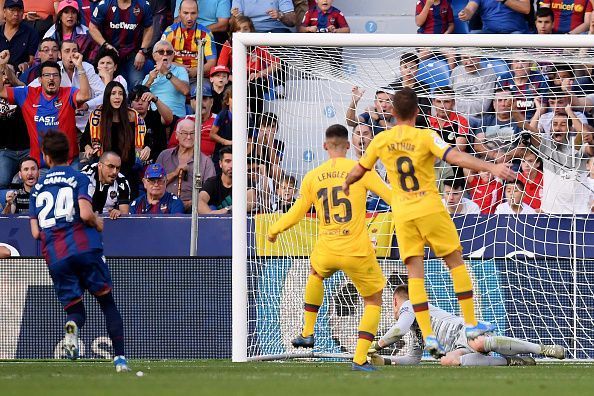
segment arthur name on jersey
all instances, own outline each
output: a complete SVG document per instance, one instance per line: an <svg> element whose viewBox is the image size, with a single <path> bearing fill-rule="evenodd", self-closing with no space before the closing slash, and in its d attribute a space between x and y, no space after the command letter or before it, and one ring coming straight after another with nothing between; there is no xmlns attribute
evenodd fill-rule
<svg viewBox="0 0 594 396"><path fill-rule="evenodd" d="M386 146L389 151L415 151L415 145L412 144L407 142L399 142L395 143L392 143Z"/></svg>

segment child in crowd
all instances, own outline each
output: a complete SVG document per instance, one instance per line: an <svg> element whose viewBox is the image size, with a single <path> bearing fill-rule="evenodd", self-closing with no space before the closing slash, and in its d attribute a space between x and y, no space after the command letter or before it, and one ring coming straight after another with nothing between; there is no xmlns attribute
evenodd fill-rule
<svg viewBox="0 0 594 396"><path fill-rule="evenodd" d="M505 188L505 195L506 201L497 206L494 214L536 214L535 210L523 201L523 197L525 193L525 189L524 185L521 181L517 180L513 182L506 183Z"/></svg>
<svg viewBox="0 0 594 396"><path fill-rule="evenodd" d="M296 180L293 176L285 175L281 180L277 187L276 192L275 202L272 203L272 211L278 213L286 213L291 207L294 203L296 199Z"/></svg>
<svg viewBox="0 0 594 396"><path fill-rule="evenodd" d="M464 169L465 173L467 173L467 184L470 188L470 192L471 200L479 206L483 215L494 213L496 208L501 201L503 192L503 185L489 172L472 173Z"/></svg>

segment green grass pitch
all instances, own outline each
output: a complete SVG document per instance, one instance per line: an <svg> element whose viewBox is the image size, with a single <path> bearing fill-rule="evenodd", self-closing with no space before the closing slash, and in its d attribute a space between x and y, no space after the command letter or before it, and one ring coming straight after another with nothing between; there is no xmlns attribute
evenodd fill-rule
<svg viewBox="0 0 594 396"><path fill-rule="evenodd" d="M0 362L0 395L36 396L57 395L120 395L124 396L141 395L237 395L280 396L297 395L301 396L328 395L402 395L413 396L436 395L490 395L505 396L554 395L559 396L594 395L594 364L540 364L534 367L441 367L435 364L426 363L416 367L382 367L378 372L372 373L351 372L349 364L298 362L259 362L240 364L222 360L184 361L130 361L133 372L116 374L110 362L27 361L23 362ZM136 371L144 371L142 378L136 375Z"/></svg>

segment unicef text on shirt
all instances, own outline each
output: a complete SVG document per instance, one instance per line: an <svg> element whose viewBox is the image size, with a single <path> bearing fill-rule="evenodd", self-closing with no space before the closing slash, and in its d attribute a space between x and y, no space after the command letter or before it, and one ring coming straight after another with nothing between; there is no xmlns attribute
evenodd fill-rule
<svg viewBox="0 0 594 396"><path fill-rule="evenodd" d="M132 23L128 23L124 22L114 23L110 21L110 23L109 24L111 29L120 29L131 30L135 30L138 25L139 24Z"/></svg>

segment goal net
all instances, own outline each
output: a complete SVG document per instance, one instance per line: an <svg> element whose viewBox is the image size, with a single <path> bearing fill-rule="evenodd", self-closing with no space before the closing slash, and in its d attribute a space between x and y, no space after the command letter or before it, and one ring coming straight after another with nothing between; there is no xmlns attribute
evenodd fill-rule
<svg viewBox="0 0 594 396"><path fill-rule="evenodd" d="M315 330L316 342L313 352L294 349L289 341L301 331L304 287L309 269L309 255L316 239L317 221L314 212L280 236L274 245L266 241L266 229L290 207L305 173L327 160L323 146L324 130L333 123L348 126L351 141L350 158L358 159L373 137L397 121L390 115L392 94L403 87L412 86L419 98L418 126L434 130L455 148L490 161L510 163L518 172L519 183L504 183L487 173L477 174L436 159L435 170L438 187L457 225L474 286L477 317L495 323L498 334L567 347L569 359L594 359L594 220L590 214L594 195L594 169L591 173L592 109L594 102L594 54L586 37L559 37L467 35L454 37L418 35L278 35L236 34L233 43L234 59L248 59L249 70L242 61L234 61L234 92L233 138L234 144L233 281L233 359L237 361L301 357L349 357L354 351L362 303L352 283L340 272L325 281L325 294ZM379 337L395 322L391 290L407 278L393 233L389 205L370 193L367 206L368 230L389 286L385 289ZM448 272L442 261L426 250L426 283L431 303L458 314L458 307ZM410 333L393 353L404 354L416 336ZM383 166L379 162L375 170L385 177Z"/></svg>

